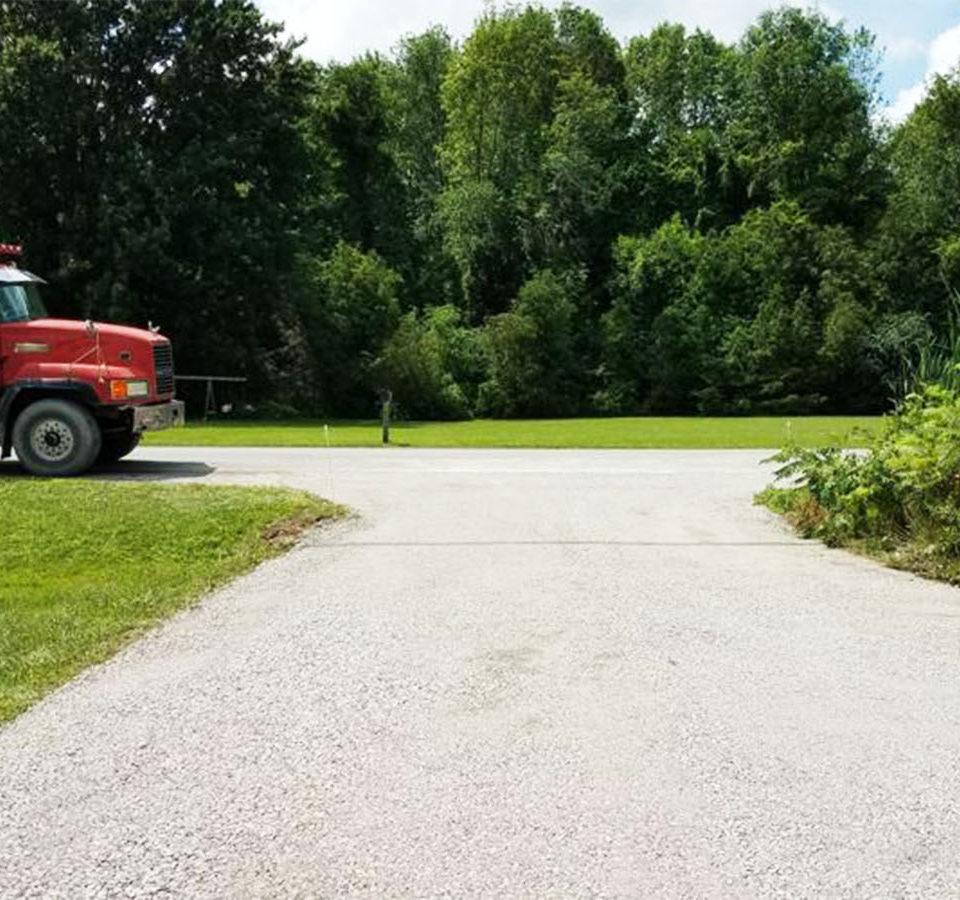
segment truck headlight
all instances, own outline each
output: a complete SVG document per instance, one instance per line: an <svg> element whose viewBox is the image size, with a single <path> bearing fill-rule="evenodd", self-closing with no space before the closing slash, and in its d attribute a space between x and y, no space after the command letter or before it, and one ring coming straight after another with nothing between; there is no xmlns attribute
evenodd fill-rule
<svg viewBox="0 0 960 900"><path fill-rule="evenodd" d="M110 387L111 399L118 400L137 397L145 397L149 395L149 386L147 380L111 380Z"/></svg>

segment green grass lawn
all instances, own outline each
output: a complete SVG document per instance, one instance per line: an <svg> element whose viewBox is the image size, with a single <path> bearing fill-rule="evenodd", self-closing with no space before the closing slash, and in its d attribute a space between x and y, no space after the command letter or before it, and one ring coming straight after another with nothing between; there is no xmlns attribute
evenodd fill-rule
<svg viewBox="0 0 960 900"><path fill-rule="evenodd" d="M697 418L693 417L594 418L550 420L478 420L462 422L405 422L394 425L391 434L392 443L399 446L451 448L467 447L538 448L777 448L790 441L806 446L827 445L858 446L880 420L876 417L810 417ZM330 446L380 446L380 423L369 421L331 421L325 434L323 421L223 421L209 424L198 423L179 429L149 435L145 443L151 446L278 446L305 447Z"/></svg>
<svg viewBox="0 0 960 900"><path fill-rule="evenodd" d="M49 481L15 478L0 482L0 505L5 519L0 550L0 721L13 717L86 666L106 658L124 642L207 591L283 549L305 526L342 512L337 507L305 493L279 489L125 484L83 481Z"/></svg>

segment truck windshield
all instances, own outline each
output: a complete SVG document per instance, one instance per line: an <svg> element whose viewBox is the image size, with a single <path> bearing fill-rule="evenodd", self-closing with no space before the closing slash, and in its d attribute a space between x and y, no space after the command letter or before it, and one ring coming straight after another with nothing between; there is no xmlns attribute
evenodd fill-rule
<svg viewBox="0 0 960 900"><path fill-rule="evenodd" d="M0 323L19 322L46 317L46 311L36 284L30 283L20 283L16 284L0 284Z"/></svg>

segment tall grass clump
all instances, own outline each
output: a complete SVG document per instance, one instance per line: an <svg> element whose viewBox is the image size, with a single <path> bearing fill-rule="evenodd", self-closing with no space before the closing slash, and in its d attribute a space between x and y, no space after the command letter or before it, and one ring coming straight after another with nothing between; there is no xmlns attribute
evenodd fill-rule
<svg viewBox="0 0 960 900"><path fill-rule="evenodd" d="M909 352L903 353L899 368L891 385L897 398L901 400L913 393L921 391L925 385L939 385L953 391L960 391L960 292L951 288L951 303L947 313L945 330L939 335L931 331Z"/></svg>

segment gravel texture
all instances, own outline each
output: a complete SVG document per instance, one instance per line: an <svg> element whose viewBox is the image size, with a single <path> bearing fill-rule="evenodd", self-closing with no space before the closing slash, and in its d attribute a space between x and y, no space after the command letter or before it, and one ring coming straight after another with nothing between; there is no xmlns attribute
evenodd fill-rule
<svg viewBox="0 0 960 900"><path fill-rule="evenodd" d="M795 538L750 498L770 477L757 452L253 450L144 449L112 476L301 486L356 508L359 518L310 535L301 546L175 618L104 665L91 670L0 731L0 896L437 896L956 896L960 877L960 592Z"/></svg>

